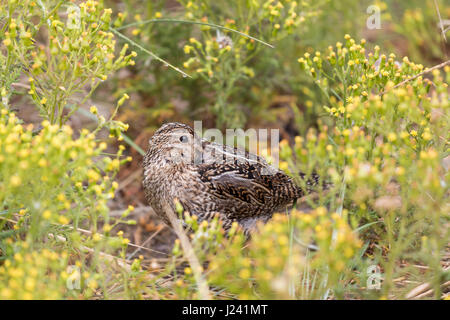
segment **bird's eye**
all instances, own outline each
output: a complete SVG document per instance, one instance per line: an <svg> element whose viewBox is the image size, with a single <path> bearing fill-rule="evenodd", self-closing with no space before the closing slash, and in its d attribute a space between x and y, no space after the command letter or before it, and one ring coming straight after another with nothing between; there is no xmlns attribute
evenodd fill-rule
<svg viewBox="0 0 450 320"><path fill-rule="evenodd" d="M181 136L179 140L183 143L189 142L188 141L188 137L184 135L182 136Z"/></svg>

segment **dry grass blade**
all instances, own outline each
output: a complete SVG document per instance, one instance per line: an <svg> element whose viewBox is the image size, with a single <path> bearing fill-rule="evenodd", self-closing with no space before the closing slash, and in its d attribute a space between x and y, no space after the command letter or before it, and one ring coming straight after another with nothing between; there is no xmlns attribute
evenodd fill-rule
<svg viewBox="0 0 450 320"><path fill-rule="evenodd" d="M142 176L142 169L138 169L129 175L129 176L119 183L119 187L116 191L116 192L124 189L131 183Z"/></svg>
<svg viewBox="0 0 450 320"><path fill-rule="evenodd" d="M434 0L434 4L436 9L439 20L439 24L442 34L444 41L447 42L443 21L441 17L441 16L438 4L436 0Z"/></svg>
<svg viewBox="0 0 450 320"><path fill-rule="evenodd" d="M408 299L417 299L422 298L428 296L434 292L433 288L432 290L431 288L431 284L427 282L416 287L406 294L405 298ZM441 285L442 290L443 289L450 287L450 281L448 281ZM444 268L444 271L450 270L448 266L447 268Z"/></svg>
<svg viewBox="0 0 450 320"><path fill-rule="evenodd" d="M162 59L152 52L148 50L139 44L123 34L119 32L115 29L114 28L110 28L109 30L116 35L142 51L143 52L147 54L156 60L161 62L165 65L171 68L180 73L185 77L187 77L191 78L192 77L177 67Z"/></svg>
<svg viewBox="0 0 450 320"><path fill-rule="evenodd" d="M136 250L142 250L150 252L158 253L160 254L167 255L167 253L152 249L145 247L142 245L138 245L130 242L128 245L129 246L139 248ZM86 234L92 234L92 232L91 231L79 228L76 228L77 231L79 231ZM153 235L149 238L151 241L151 238L157 235L162 229L160 229ZM74 227L69 226L70 229L75 229ZM102 238L105 236L101 235L99 236Z"/></svg>
<svg viewBox="0 0 450 320"><path fill-rule="evenodd" d="M143 24L163 22L176 23L192 24L212 27L213 28L225 30L234 33L238 34L243 37L248 38L252 40L260 43L271 48L274 48L274 46L264 41L234 29L222 26L216 24L198 21L193 21L177 19L150 19L148 20L135 22L127 25L116 28L115 30L121 30L129 27L143 25Z"/></svg>
<svg viewBox="0 0 450 320"><path fill-rule="evenodd" d="M111 255L103 252L99 252L99 256L109 262L114 262L118 265L123 268L127 271L131 271L131 265L125 260ZM66 238L62 237L64 236L56 235L56 236L50 233L48 235L49 237L62 242L66 242ZM89 252L90 253L94 253L94 249L81 245L80 248Z"/></svg>
<svg viewBox="0 0 450 320"><path fill-rule="evenodd" d="M133 252L127 257L128 260L132 259L139 251L143 249L148 249L144 246L146 245L157 235L163 230L163 229L162 225L160 228L149 237ZM138 246L137 244L136 246Z"/></svg>
<svg viewBox="0 0 450 320"><path fill-rule="evenodd" d="M185 257L188 261L192 269L198 287L198 291L200 299L205 300L211 300L211 296L209 290L209 288L202 274L202 268L196 256L193 248L179 220L174 212L170 206L164 203L164 210L172 226L180 241Z"/></svg>

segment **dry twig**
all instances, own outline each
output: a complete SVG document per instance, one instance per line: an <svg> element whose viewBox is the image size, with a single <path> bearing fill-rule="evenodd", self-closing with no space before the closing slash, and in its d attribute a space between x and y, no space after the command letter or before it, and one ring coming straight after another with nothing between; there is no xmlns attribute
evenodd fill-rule
<svg viewBox="0 0 450 320"><path fill-rule="evenodd" d="M411 81L416 79L421 76L430 72L436 69L439 69L444 67L448 65L450 65L450 60L448 60L442 63L426 69L422 72L412 77L407 79L388 89L387 89L379 94L382 95L384 95L385 94L391 90L401 86Z"/></svg>
<svg viewBox="0 0 450 320"><path fill-rule="evenodd" d="M203 300L211 300L211 296L209 290L209 288L202 274L202 268L196 256L193 248L179 220L174 212L170 206L166 203L164 206L164 210L172 226L180 241L185 257L188 261L191 267L196 281L198 286L199 298Z"/></svg>

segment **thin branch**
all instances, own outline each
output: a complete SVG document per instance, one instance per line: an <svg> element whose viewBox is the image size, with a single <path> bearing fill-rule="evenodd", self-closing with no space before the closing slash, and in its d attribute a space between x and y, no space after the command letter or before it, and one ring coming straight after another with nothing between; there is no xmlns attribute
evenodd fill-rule
<svg viewBox="0 0 450 320"><path fill-rule="evenodd" d="M30 90L31 87L29 85L21 83L17 82L19 83L12 83L11 85L15 87L22 88Z"/></svg>
<svg viewBox="0 0 450 320"><path fill-rule="evenodd" d="M160 226L157 231L156 231L143 242L135 251L128 255L127 260L131 260L139 251L143 249L148 249L144 246L146 245L157 235L165 228L162 226ZM137 244L136 246L138 246Z"/></svg>
<svg viewBox="0 0 450 320"><path fill-rule="evenodd" d="M142 250L150 252L154 252L160 254L166 255L168 254L160 251L145 247L142 245L138 245L130 242L129 244L128 242L128 246L135 247L138 249L136 250ZM66 226L69 228L73 230L76 230L83 233L91 235L92 233L91 231L80 228L75 228L71 226ZM157 235L156 234L164 228L161 228L161 230L158 230L153 236ZM101 239L102 238L106 237L104 235L100 235Z"/></svg>
<svg viewBox="0 0 450 320"><path fill-rule="evenodd" d="M391 88L384 91L380 93L380 95L384 95L385 94L389 91L396 88L401 86L413 80L436 69L439 69L444 67L448 65L450 65L450 60L448 60L440 64L427 69L422 72L418 74L399 83Z"/></svg>
<svg viewBox="0 0 450 320"><path fill-rule="evenodd" d="M117 264L121 267L122 267L128 271L131 271L131 265L125 260L121 258L116 257L106 253L99 251L99 256L104 259L110 262L117 262ZM58 235L52 235L54 234L50 233L47 235L51 238L52 238L61 242L65 242L67 241L65 237ZM90 253L95 253L95 250L86 246L82 245L80 247L81 249L89 252Z"/></svg>

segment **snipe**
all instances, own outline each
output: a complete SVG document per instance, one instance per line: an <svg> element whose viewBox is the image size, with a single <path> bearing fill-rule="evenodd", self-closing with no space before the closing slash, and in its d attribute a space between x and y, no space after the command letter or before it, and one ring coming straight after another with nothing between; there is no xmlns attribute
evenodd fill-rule
<svg viewBox="0 0 450 320"><path fill-rule="evenodd" d="M212 219L217 213L222 221L225 230L229 229L234 221L238 222L248 235L258 221L267 222L276 211L283 210L297 199L311 192L310 187L318 183L318 177L314 174L307 182L307 191L296 185L292 178L283 172L269 165L263 158L240 149L207 141L199 138L191 127L180 123L167 123L157 130L149 142L149 147L144 159L144 175L143 184L147 201L161 218L170 225L164 210L164 204L168 204L175 210L174 200L177 199L191 215L196 215L199 221Z"/></svg>

